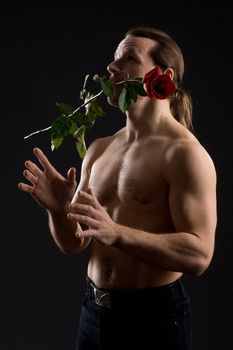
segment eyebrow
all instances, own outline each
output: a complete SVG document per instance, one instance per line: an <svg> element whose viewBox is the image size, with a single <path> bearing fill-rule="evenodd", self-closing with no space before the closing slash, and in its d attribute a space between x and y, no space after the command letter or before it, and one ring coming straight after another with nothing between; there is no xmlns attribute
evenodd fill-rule
<svg viewBox="0 0 233 350"><path fill-rule="evenodd" d="M135 54L139 54L140 56L141 50L137 49L133 47L129 47L131 48L125 48L125 51L122 52L129 54L131 53ZM114 54L114 59L116 59L117 51L117 49Z"/></svg>

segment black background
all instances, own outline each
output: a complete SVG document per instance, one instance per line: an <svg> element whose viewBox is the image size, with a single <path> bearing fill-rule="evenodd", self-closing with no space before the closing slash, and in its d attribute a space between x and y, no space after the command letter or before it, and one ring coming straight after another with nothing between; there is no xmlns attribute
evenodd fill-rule
<svg viewBox="0 0 233 350"><path fill-rule="evenodd" d="M55 245L49 233L46 213L32 198L18 190L17 183L23 179L22 173L25 159L35 159L32 152L34 146L41 147L53 164L64 176L71 165L79 170L81 164L72 139L66 140L61 148L53 152L50 148L50 132L37 135L27 141L22 138L33 131L49 126L58 113L54 102L65 102L76 106L80 105L79 94L85 74L105 73L106 66L112 60L115 49L127 29L136 25L153 25L170 33L182 49L186 64L184 85L192 94L194 106L194 123L195 133L214 161L218 177L218 222L215 253L211 265L201 277L185 276L186 285L192 298L194 330L193 339L195 350L232 348L233 342L232 226L232 117L232 40L231 33L232 11L223 1L215 7L202 1L161 3L149 1L136 4L132 2L78 2L72 5L67 2L59 4L46 3L16 4L10 2L1 5L0 19L1 73L0 77L1 87L1 242L0 267L1 271L0 350L73 350L84 288L86 269L89 251L70 257L62 255ZM97 120L95 126L87 135L87 145L97 137L110 134L124 125L125 117L121 112L108 106L103 99L106 116Z"/></svg>

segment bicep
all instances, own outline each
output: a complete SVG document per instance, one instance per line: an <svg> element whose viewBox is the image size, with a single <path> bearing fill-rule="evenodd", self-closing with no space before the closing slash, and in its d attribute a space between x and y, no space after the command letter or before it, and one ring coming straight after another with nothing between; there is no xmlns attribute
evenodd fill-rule
<svg viewBox="0 0 233 350"><path fill-rule="evenodd" d="M216 216L216 175L213 163L207 154L201 149L194 149L176 161L171 170L170 179L169 204L172 218L176 231L190 232L203 239L210 239L214 237L217 217Z"/></svg>

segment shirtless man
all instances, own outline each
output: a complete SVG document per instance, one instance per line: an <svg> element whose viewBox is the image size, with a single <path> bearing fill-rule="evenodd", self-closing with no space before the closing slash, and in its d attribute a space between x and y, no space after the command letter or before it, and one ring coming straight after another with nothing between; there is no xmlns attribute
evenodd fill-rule
<svg viewBox="0 0 233 350"><path fill-rule="evenodd" d="M31 194L48 212L50 230L59 248L66 254L73 254L83 250L91 243L92 249L87 271L87 287L80 319L77 349L157 349L191 349L192 336L191 317L191 302L182 280L183 273L199 276L207 269L213 256L216 225L216 175L215 168L210 156L197 139L188 129L191 124L191 101L185 91L180 88L184 69L183 57L179 47L168 35L154 28L141 28L131 29L118 46L113 61L108 67L110 79L114 86L114 95L108 99L111 105L118 106L118 98L123 86L117 83L121 78L118 72L127 71L130 78L142 77L157 65L176 83L177 90L173 96L163 99L152 99L148 97L138 97L137 102L132 104L126 113L126 126L113 135L95 140L90 146L83 161L79 185L76 189L76 176L74 167L69 170L66 179L54 168L39 148L33 150L43 167L42 171L33 161L26 161L24 175L32 184L20 183L19 188L23 191Z"/></svg>

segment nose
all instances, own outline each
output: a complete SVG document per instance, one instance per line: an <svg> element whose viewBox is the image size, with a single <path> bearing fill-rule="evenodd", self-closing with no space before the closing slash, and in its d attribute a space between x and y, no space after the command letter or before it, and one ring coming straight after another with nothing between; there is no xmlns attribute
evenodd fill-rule
<svg viewBox="0 0 233 350"><path fill-rule="evenodd" d="M117 62L117 60L115 60L111 62L107 67L107 71L111 74L121 71L121 70Z"/></svg>

